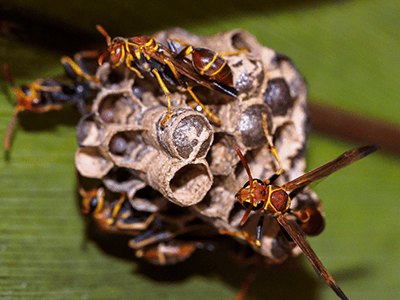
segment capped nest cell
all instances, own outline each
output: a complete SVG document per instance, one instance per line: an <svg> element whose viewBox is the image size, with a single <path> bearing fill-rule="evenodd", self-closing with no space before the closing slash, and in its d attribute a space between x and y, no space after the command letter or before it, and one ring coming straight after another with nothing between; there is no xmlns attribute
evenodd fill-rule
<svg viewBox="0 0 400 300"><path fill-rule="evenodd" d="M86 177L102 179L105 186L111 191L126 194L132 206L139 211L153 211L159 209L149 201L138 202L137 192L145 187L158 191L165 199L219 231L238 233L244 230L254 238L258 215L253 212L242 229L239 224L245 210L235 199L235 195L248 179L247 175L233 147L237 145L242 151L254 178L266 179L278 170L279 166L269 150L263 126L263 115L267 115L267 127L283 165L284 172L277 183L282 184L302 174L305 167L304 152L308 127L308 116L306 100L306 84L290 60L285 56L259 44L253 36L243 30L236 30L211 36L198 37L180 29L171 29L154 35L155 40L163 45L168 45L168 40L179 40L185 44L213 50L225 59L232 72L234 89L239 93L236 97L210 89L188 79L187 83L203 105L222 122L218 126L204 111L184 87L164 80L169 90L172 105L170 118L163 127L161 123L167 113L167 100L157 80L145 71L141 79L124 64L114 68L108 61L98 68L96 77L100 79L101 89L94 101L91 112L80 121L77 131L78 148L75 159L76 167L79 173ZM253 247L267 262L274 263L281 262L289 256L300 252L286 239L274 218L265 217L261 247ZM306 189L292 201L292 207L298 209L309 206L322 208L316 194ZM161 245L170 251L173 247L173 243L168 241ZM242 244L247 244L246 240L236 237Z"/></svg>

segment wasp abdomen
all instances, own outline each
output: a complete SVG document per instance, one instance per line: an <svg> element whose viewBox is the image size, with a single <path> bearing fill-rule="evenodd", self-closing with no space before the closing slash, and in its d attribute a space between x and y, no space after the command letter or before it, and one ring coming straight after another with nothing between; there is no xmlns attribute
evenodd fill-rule
<svg viewBox="0 0 400 300"><path fill-rule="evenodd" d="M195 69L199 74L207 76L210 79L229 86L233 86L233 78L231 70L223 58L213 51L208 49L202 48L193 48L192 52L193 58L192 64Z"/></svg>

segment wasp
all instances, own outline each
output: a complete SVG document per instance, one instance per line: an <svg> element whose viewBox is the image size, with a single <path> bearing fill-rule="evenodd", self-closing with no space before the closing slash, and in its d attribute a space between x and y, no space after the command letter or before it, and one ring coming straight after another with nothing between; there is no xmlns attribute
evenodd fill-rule
<svg viewBox="0 0 400 300"><path fill-rule="evenodd" d="M141 231L146 230L155 219L157 214L155 212L149 216L145 216L144 219L135 214L131 206L126 201L126 193L121 193L119 200L109 201L105 199L106 195L106 191L104 187L100 186L92 189L88 192L81 187L79 188L79 192L82 197L82 213L87 214L91 214L97 223L105 230L110 233L123 231L133 236L140 235Z"/></svg>
<svg viewBox="0 0 400 300"><path fill-rule="evenodd" d="M209 49L193 47L177 40L169 40L169 48L164 46L156 41L152 37L144 36L137 36L129 38L115 37L113 40L99 24L96 29L106 38L108 49L97 59L100 66L108 54L110 55L110 61L112 65L117 66L124 64L140 78L143 78L141 71L149 73L156 78L167 99L168 110L166 115L160 123L164 127L171 114L171 107L170 92L164 81L165 80L172 84L179 85L186 89L194 100L217 125L221 123L219 118L209 111L200 101L194 93L189 85L188 81L191 80L207 88L221 92L233 97L237 97L237 92L233 85L233 76L230 68L226 62L219 54ZM192 61L187 57L192 54ZM228 55L233 55L237 52Z"/></svg>
<svg viewBox="0 0 400 300"><path fill-rule="evenodd" d="M150 263L158 265L176 264L187 259L197 249L205 249L210 251L214 251L214 246L207 242L201 242L190 239L179 240L177 238L189 233L194 233L199 231L208 233L210 228L208 224L191 223L193 216L170 216L172 211L167 211L166 207L152 213L140 212L134 209L126 200L126 193L121 193L120 198L116 200L106 200L106 190L102 186L94 188L87 192L80 185L79 192L82 197L82 212L85 214L91 214L96 223L104 230L109 233L123 234L132 238L128 243L129 247L135 250L135 255L140 258ZM165 215L161 214L165 211Z"/></svg>
<svg viewBox="0 0 400 300"><path fill-rule="evenodd" d="M254 242L249 235L243 233L243 237L255 246L261 246L262 228L262 220L264 216L271 216L275 218L281 227L285 230L306 256L318 275L324 279L325 281L341 299L348 299L344 293L339 287L305 239L300 231L287 219L286 215L290 214L296 216L304 233L310 235L315 235L322 231L324 224L323 218L317 209L313 208L307 208L297 211L291 209L291 201L302 189L310 184L327 176L355 162L379 149L377 145L372 145L354 149L346 152L335 159L303 175L280 186L274 185L274 181L280 176L275 174L268 179L263 180L257 179L253 179L249 168L241 152L237 146L234 146L237 153L249 177L249 181L240 189L236 195L236 200L247 209L240 223L241 227L245 223L251 211L253 211L261 213L261 219L257 226L256 233L256 239Z"/></svg>
<svg viewBox="0 0 400 300"><path fill-rule="evenodd" d="M6 77L11 86L16 97L16 104L11 121L7 129L4 142L4 146L6 151L10 150L12 133L19 113L24 111L28 111L36 113L42 113L54 110L60 110L65 103L73 103L77 105L78 109L82 114L86 114L86 101L94 97L89 82L97 82L99 80L89 75L71 59L68 57L63 57L61 61L68 75L74 81L67 83L61 83L54 79L49 78L45 79L40 78L26 86L16 87L8 69L8 65L3 65L3 70ZM83 80L78 79L83 78Z"/></svg>

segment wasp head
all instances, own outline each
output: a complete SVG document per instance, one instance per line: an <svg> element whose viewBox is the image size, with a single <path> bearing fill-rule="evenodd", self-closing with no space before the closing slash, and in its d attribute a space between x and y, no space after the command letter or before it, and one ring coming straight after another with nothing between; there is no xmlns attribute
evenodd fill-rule
<svg viewBox="0 0 400 300"><path fill-rule="evenodd" d="M98 59L98 65L102 65L103 62L105 57L109 54L110 54L110 60L113 65L118 66L122 63L124 62L126 54L125 47L125 39L121 37L117 37L111 40L110 36L108 34L104 29L102 26L98 25L96 27L97 29L106 39L108 47L107 51L102 54Z"/></svg>
<svg viewBox="0 0 400 300"><path fill-rule="evenodd" d="M82 213L86 214L90 213L97 214L101 212L103 208L104 204L104 195L105 193L103 188L95 188L88 192L81 192L82 196L83 196L82 205Z"/></svg>

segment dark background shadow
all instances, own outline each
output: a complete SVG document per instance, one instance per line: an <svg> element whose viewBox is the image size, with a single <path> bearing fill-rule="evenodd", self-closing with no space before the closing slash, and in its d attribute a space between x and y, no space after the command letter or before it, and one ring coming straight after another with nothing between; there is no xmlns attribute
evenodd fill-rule
<svg viewBox="0 0 400 300"><path fill-rule="evenodd" d="M110 36L118 35L128 37L135 35L147 34L172 27L202 26L245 15L263 15L267 18L271 14L285 11L289 13L293 10L305 10L314 8L324 4L331 3L341 4L348 1L318 0L281 0L248 2L239 0L219 1L208 0L196 2L174 1L129 1L119 0L111 2L99 1L94 5L88 1L91 10L84 6L69 7L68 21L61 21L56 17L64 14L63 6L68 4L56 4L45 11L41 10L39 4L35 10L17 6L0 4L1 26L0 35L8 38L12 38L69 55L77 51L85 49L98 43L104 43L104 38L96 32L95 25L99 23L109 32Z"/></svg>

